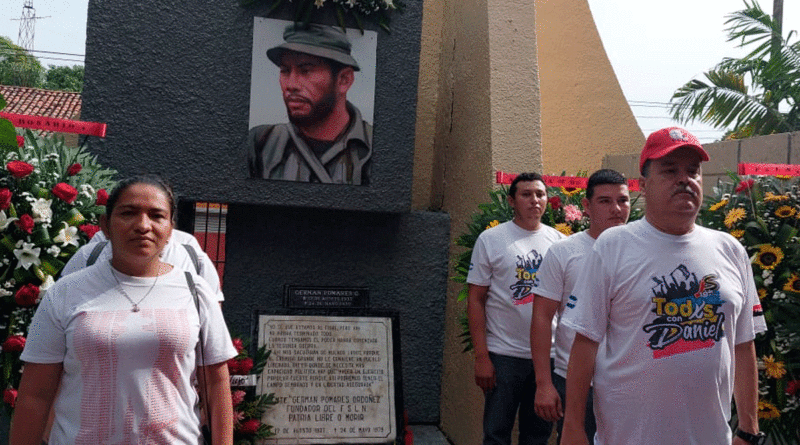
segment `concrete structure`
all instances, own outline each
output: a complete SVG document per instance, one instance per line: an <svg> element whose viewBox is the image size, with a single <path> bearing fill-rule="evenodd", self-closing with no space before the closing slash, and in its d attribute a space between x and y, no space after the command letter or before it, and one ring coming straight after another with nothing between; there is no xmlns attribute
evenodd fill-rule
<svg viewBox="0 0 800 445"><path fill-rule="evenodd" d="M705 144L704 148L708 152L710 160L703 164L703 180L704 194L708 195L713 193L713 188L720 180L730 182L729 172L737 172L739 163L796 164L800 164L800 132L792 132L761 136L739 140L731 140ZM630 178L635 178L639 176L638 168L640 149L630 153L624 154L607 155L603 160L603 167L616 169L624 173Z"/></svg>
<svg viewBox="0 0 800 445"><path fill-rule="evenodd" d="M539 1L509 0L428 0L424 2L412 202L413 208L445 210L451 217L451 238L458 237L478 203L487 201L487 190L494 186L494 171L541 171L550 174L598 169L605 154L636 151L645 140L621 91L601 43L586 0ZM480 442L483 396L473 381L473 355L461 353L459 317L466 305L455 300L461 285L449 284L445 326L441 405L441 430L456 444L471 444Z"/></svg>
<svg viewBox="0 0 800 445"><path fill-rule="evenodd" d="M471 355L461 353L458 319L465 306L456 302L457 285L447 284L449 247L493 186L495 170L557 173L598 168L604 154L634 151L644 142L604 54L586 0L427 0L407 3L404 12L392 16L392 34L379 32L375 106L375 185L356 187L241 179L243 164L238 148L246 132L253 18L267 16L268 4L250 8L209 0L190 8L178 0L144 0L138 3L89 1L84 119L109 123L108 138L90 145L101 161L126 174L149 170L169 176L186 200L229 202L224 283L226 320L246 330L254 308L281 308L283 285L368 286L374 309L400 311L404 399L411 423L438 425L455 444L477 444L481 435L482 395L473 382ZM286 2L272 17L290 19L292 3ZM335 23L335 15L322 17L328 23Z"/></svg>

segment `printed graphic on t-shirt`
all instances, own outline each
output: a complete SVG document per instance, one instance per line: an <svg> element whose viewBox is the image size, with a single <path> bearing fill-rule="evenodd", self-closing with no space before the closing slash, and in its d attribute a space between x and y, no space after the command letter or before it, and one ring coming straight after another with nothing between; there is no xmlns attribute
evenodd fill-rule
<svg viewBox="0 0 800 445"><path fill-rule="evenodd" d="M651 335L648 340L648 345L653 351L653 357L657 359L692 351L711 347L724 336L723 324L726 317L721 308L725 301L720 298L719 285L716 276L712 274L704 276L700 279L684 265L680 265L667 276L652 276L655 284L652 288L653 295L652 299L653 307L652 311L656 316L652 322L643 326L643 331Z"/></svg>
<svg viewBox="0 0 800 445"><path fill-rule="evenodd" d="M517 281L510 286L512 293L512 300L514 305L522 305L532 303L534 295L532 291L536 279L536 275L543 258L534 248L527 255L517 255L516 268L516 275Z"/></svg>

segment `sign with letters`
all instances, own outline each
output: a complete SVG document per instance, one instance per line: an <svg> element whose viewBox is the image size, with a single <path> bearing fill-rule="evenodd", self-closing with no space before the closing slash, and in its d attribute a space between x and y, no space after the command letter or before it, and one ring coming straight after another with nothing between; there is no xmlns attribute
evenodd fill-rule
<svg viewBox="0 0 800 445"><path fill-rule="evenodd" d="M274 427L275 436L267 440L268 444L325 443L391 443L397 436L397 413L395 389L395 360L393 336L393 321L392 317L353 316L274 315L260 314L258 320L258 345L265 345L273 351L261 376L257 390L259 394L275 393L278 404L266 412L263 420Z"/></svg>

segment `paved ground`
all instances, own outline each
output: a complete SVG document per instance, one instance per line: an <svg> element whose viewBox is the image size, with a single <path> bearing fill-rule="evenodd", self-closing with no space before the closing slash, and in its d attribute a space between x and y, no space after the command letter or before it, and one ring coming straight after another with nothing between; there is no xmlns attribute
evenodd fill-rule
<svg viewBox="0 0 800 445"><path fill-rule="evenodd" d="M409 425L410 428L413 434L413 445L450 445L450 442L445 437L438 427L430 425Z"/></svg>

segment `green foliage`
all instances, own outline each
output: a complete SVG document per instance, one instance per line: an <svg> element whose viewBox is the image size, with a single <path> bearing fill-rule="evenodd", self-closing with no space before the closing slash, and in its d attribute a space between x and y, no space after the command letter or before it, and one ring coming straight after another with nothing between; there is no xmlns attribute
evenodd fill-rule
<svg viewBox="0 0 800 445"><path fill-rule="evenodd" d="M726 58L715 67L705 73L705 80L693 79L678 89L671 99L672 104L671 111L675 119L684 123L697 120L721 129L729 128L728 137L739 138L800 130L800 41L791 42L792 37L796 35L795 31L789 32L785 38L780 33L780 25L764 12L756 1L745 0L745 9L729 15L727 21L728 41L739 41L738 47L752 47L751 51L741 59Z"/></svg>
<svg viewBox="0 0 800 445"><path fill-rule="evenodd" d="M270 5L267 14L271 13L283 5L290 5L294 12L294 22L311 23L315 16L323 13L327 10L334 10L339 26L345 30L348 18L363 32L363 21L371 21L377 24L387 32L391 32L390 23L390 14L395 11L401 12L405 4L400 0L265 0L240 0L241 6L250 6L260 4Z"/></svg>
<svg viewBox="0 0 800 445"><path fill-rule="evenodd" d="M15 44L7 37L0 36L0 84L38 88L42 85L44 73L44 69L36 57L30 54L24 49Z"/></svg>
<svg viewBox="0 0 800 445"><path fill-rule="evenodd" d="M65 66L56 66L50 65L46 73L43 88L52 90L78 92L82 92L84 76L84 67L80 65L75 65L71 67Z"/></svg>
<svg viewBox="0 0 800 445"><path fill-rule="evenodd" d="M757 336L755 342L759 365L759 417L761 429L767 431L773 444L784 445L800 443L800 334L800 240L797 233L800 226L800 196L798 179L771 177L742 178L730 173L731 182L719 182L712 195L707 197L699 219L703 226L728 232L739 240L751 256L754 279L769 330Z"/></svg>

